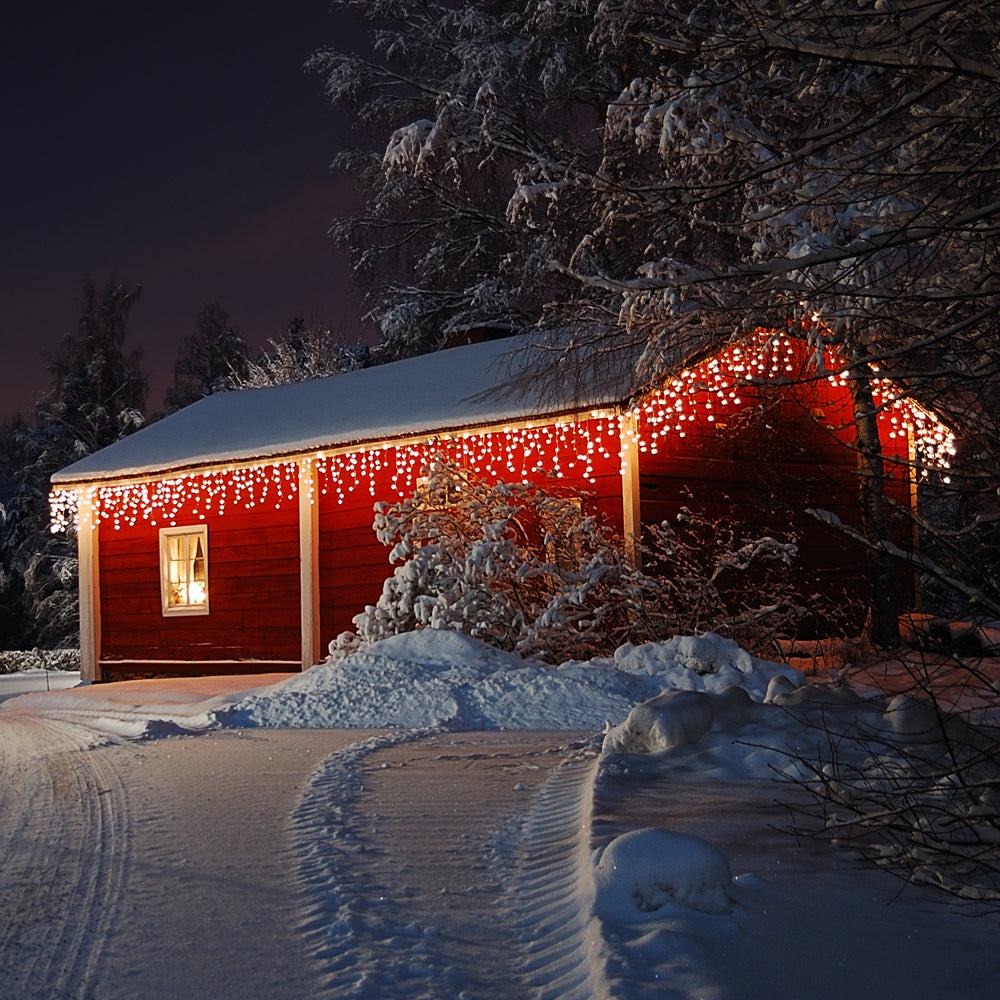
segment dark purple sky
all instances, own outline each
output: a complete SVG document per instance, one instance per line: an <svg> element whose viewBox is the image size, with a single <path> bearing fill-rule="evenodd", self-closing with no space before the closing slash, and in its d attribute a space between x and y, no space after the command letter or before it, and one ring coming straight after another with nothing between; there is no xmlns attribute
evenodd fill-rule
<svg viewBox="0 0 1000 1000"><path fill-rule="evenodd" d="M350 138L345 121L324 103L321 80L302 69L313 50L332 44L358 48L360 34L322 0L178 0L162 6L126 0L48 3L14 0L4 6L0 162L4 210L0 288L0 418L27 411L49 383L45 357L76 324L82 280L89 275L101 287L112 277L144 287L130 320L128 346L141 348L152 386L149 409L158 409L182 340L205 304L218 300L254 347L279 334L294 315L329 326L351 339L359 332L360 310L349 269L325 236L330 220L350 208L350 190L329 171L330 160Z"/></svg>

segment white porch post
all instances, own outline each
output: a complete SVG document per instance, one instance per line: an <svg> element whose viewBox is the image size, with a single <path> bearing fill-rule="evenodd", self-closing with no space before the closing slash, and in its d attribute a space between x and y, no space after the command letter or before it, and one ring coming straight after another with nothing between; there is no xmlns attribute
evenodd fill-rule
<svg viewBox="0 0 1000 1000"><path fill-rule="evenodd" d="M319 529L319 496L315 466L310 459L303 459L299 464L298 500L299 506L300 598L301 647L301 666L304 671L319 662L321 657L319 574L318 559Z"/></svg>
<svg viewBox="0 0 1000 1000"><path fill-rule="evenodd" d="M77 541L78 553L79 617L81 672L81 680L95 682L102 680L100 663L101 633L99 565L99 521L92 495L87 491L81 489L78 501L78 522Z"/></svg>
<svg viewBox="0 0 1000 1000"><path fill-rule="evenodd" d="M623 518L623 533L626 552L637 567L641 564L641 553L636 543L641 539L641 522L639 476L639 457L637 420L634 413L626 411L619 418L621 450L621 467Z"/></svg>

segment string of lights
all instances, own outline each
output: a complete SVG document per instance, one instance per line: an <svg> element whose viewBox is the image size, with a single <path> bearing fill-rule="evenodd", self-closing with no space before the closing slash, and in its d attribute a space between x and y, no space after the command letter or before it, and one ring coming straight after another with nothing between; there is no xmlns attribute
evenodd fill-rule
<svg viewBox="0 0 1000 1000"><path fill-rule="evenodd" d="M311 464L314 475L307 477L310 504L330 495L342 506L353 495L367 493L371 499L392 500L411 494L423 469L436 459L452 462L488 478L529 481L542 475L594 483L599 475L625 474L625 434L632 434L640 453L656 454L668 448L671 437L684 438L701 418L712 424L721 412L738 410L752 399L755 386L825 378L832 387L846 388L849 375L828 350L819 360L803 342L762 330L752 342L732 347L679 374L624 413L607 410L535 424L433 435L416 442L360 445L352 449L229 467L145 481L57 488L50 493L51 528L55 532L77 527L81 499L94 511L93 526L104 523L116 530L143 522L157 527L224 515L227 510L281 509L298 502L300 468ZM946 471L956 448L953 434L936 416L899 392L888 379L875 379L873 390L884 435L901 443L904 455L912 440L923 475L930 468Z"/></svg>

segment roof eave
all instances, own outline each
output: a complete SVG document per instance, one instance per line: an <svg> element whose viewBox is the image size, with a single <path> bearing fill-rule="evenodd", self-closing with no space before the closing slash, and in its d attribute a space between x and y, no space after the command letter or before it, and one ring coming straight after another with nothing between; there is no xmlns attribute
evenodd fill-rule
<svg viewBox="0 0 1000 1000"><path fill-rule="evenodd" d="M591 418L597 414L619 415L627 405L626 399L594 405L586 409L574 408L541 413L535 416L477 424L446 425L404 435L360 439L344 442L319 443L306 448L300 447L232 456L224 460L208 462L192 462L121 473L96 474L82 477L64 475L57 471L49 478L52 490L76 490L104 486L135 485L177 478L205 475L241 468L284 463L298 464L320 455L329 457L356 452L422 444L444 437L469 436Z"/></svg>

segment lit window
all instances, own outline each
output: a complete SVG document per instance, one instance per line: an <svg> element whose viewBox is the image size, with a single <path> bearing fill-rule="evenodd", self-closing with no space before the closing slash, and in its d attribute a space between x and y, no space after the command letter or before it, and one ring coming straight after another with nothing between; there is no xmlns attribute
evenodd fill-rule
<svg viewBox="0 0 1000 1000"><path fill-rule="evenodd" d="M199 615L208 614L208 530L206 525L193 527L160 529L160 563L162 611L163 615Z"/></svg>

